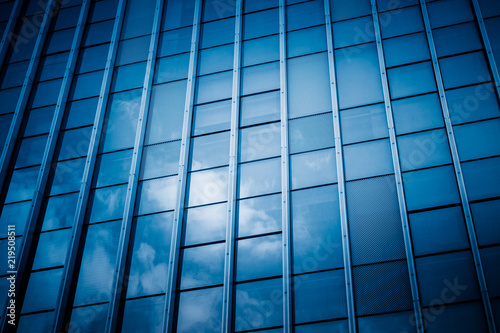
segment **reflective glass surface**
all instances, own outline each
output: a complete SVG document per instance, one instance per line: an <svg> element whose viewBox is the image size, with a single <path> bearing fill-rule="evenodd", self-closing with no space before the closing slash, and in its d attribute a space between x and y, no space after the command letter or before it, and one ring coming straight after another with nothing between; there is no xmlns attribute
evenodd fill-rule
<svg viewBox="0 0 500 333"><path fill-rule="evenodd" d="M225 243L220 243L216 244L183 249L182 251L182 265L180 279L180 289L186 289L221 284L223 283L224 259L224 253Z"/></svg>
<svg viewBox="0 0 500 333"><path fill-rule="evenodd" d="M278 231L281 231L281 197L280 193L275 195L265 196L238 201L237 226L237 233L238 237L242 237Z"/></svg>
<svg viewBox="0 0 500 333"><path fill-rule="evenodd" d="M185 246L223 240L225 239L227 218L227 203L218 204L187 209L184 213L184 244Z"/></svg>
<svg viewBox="0 0 500 333"><path fill-rule="evenodd" d="M381 140L344 146L346 180L350 180L393 173L393 168L390 144L388 139Z"/></svg>
<svg viewBox="0 0 500 333"><path fill-rule="evenodd" d="M236 241L236 281L250 280L259 278L282 275L282 238L281 233L277 235L264 236L240 240ZM254 263L259 263L257 267Z"/></svg>
<svg viewBox="0 0 500 333"><path fill-rule="evenodd" d="M281 145L280 141L281 137L281 126L277 123L251 127L240 130L240 162L244 162L276 156L280 155L281 149Z"/></svg>
<svg viewBox="0 0 500 333"><path fill-rule="evenodd" d="M198 137L191 139L191 146L190 153L191 151L190 170L193 171L229 164L229 139L230 137L229 132L225 132ZM178 158L176 155L176 161Z"/></svg>
<svg viewBox="0 0 500 333"><path fill-rule="evenodd" d="M202 331L208 333L215 333L220 332L221 328L222 308L222 287L218 288L213 288L190 291L180 293L179 297L177 321L177 333L188 333L198 331ZM195 312L196 316L192 316Z"/></svg>
<svg viewBox="0 0 500 333"><path fill-rule="evenodd" d="M144 214L170 210L174 209L176 200L176 196L177 176L173 176L167 177L143 181L139 183L137 198L138 205L137 206L137 214Z"/></svg>
<svg viewBox="0 0 500 333"><path fill-rule="evenodd" d="M242 198L264 194L279 192L281 187L281 178L280 159L278 158L271 159L255 162L247 163L240 165L238 174L239 178L238 197Z"/></svg>
<svg viewBox="0 0 500 333"><path fill-rule="evenodd" d="M324 184L337 182L336 166L335 161L335 149L328 149L324 150L316 151L294 155L290 156L291 184L291 188L294 189Z"/></svg>
<svg viewBox="0 0 500 333"><path fill-rule="evenodd" d="M186 206L194 206L217 202L226 201L228 193L227 191L228 181L228 168L226 167L225 167L190 173L188 177L188 190L186 202Z"/></svg>

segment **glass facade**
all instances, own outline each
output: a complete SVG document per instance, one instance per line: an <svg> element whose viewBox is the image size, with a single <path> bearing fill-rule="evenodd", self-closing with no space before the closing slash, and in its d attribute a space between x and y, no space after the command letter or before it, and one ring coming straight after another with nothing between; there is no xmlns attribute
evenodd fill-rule
<svg viewBox="0 0 500 333"><path fill-rule="evenodd" d="M500 330L500 63L500 1L490 0L6 0L0 1L0 254L0 323L2 332L297 332L491 332Z"/></svg>

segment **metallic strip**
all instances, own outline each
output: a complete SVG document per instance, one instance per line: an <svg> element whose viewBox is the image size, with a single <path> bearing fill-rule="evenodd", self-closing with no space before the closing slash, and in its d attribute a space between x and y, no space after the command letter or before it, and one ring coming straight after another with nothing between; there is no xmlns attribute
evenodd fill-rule
<svg viewBox="0 0 500 333"><path fill-rule="evenodd" d="M498 97L500 98L500 77L498 69L496 62L485 25L479 4L477 0L471 0L473 5L480 31L484 46L486 50L487 54L488 61L490 65L491 71L493 75L496 92Z"/></svg>
<svg viewBox="0 0 500 333"><path fill-rule="evenodd" d="M447 102L445 95L445 91L433 37L429 18L425 0L420 0L421 9L429 46L441 105L449 143L460 196L462 203L466 224L468 234L471 245L471 249L475 265L484 308L490 333L491 332L496 332L495 324L483 269L473 221L468 198L461 168L459 156L453 130Z"/></svg>
<svg viewBox="0 0 500 333"><path fill-rule="evenodd" d="M293 332L292 323L292 273L291 250L291 231L290 208L290 175L288 141L288 111L287 100L288 96L287 81L287 66L286 43L286 7L285 0L279 0L279 20L280 42L280 93L281 143L281 175L282 207L282 237L283 277L283 332L288 333Z"/></svg>
<svg viewBox="0 0 500 333"><path fill-rule="evenodd" d="M151 96L154 72L159 41L163 4L163 0L157 0L155 9L146 70L135 139L134 145L134 149L129 177L127 194L125 199L124 212L122 223L122 229L119 240L117 260L115 265L116 269L113 280L112 298L110 302L110 306L107 319L106 332L116 332L118 323L120 308L123 293L126 288L126 282L124 283L125 272L134 212L134 206L138 185L138 180L140 169L149 110L149 104Z"/></svg>
<svg viewBox="0 0 500 333"><path fill-rule="evenodd" d="M231 120L230 154L229 159L228 203L228 207L226 231L224 278L223 303L222 332L230 333L232 328L232 315L234 294L233 291L235 243L237 184L238 174L239 130L240 94L241 60L242 40L241 42L242 25L243 0L236 0L235 36L234 47L232 99Z"/></svg>
<svg viewBox="0 0 500 333"><path fill-rule="evenodd" d="M87 204L90 192L97 156L105 115L117 51L118 44L123 22L123 16L126 0L120 0L117 7L117 11L108 53L97 109L84 171L72 229L72 236L68 254L65 262L62 281L60 288L55 311L56 316L53 328L54 333L62 332L66 330L66 318L71 310L72 305L68 303L72 295L71 287L72 281L75 276L75 270L78 263L76 261L81 243L82 243L81 237Z"/></svg>
<svg viewBox="0 0 500 333"><path fill-rule="evenodd" d="M330 0L325 0L324 3L325 12L326 32L328 55L331 96L332 102L333 121L336 157L336 164L338 184L339 198L340 216L342 236L342 242L346 288L347 310L349 328L349 332L353 333L357 332L356 323L356 319L354 303L351 256L350 253L350 245L348 224L346 202L345 185L342 142L340 126L340 119L337 90L336 78L336 74L331 17Z"/></svg>
<svg viewBox="0 0 500 333"><path fill-rule="evenodd" d="M406 204L402 180L402 173L400 163L398 147L396 137L388 83L380 26L377 10L376 0L371 0L372 13L379 63L384 98L386 109L386 116L389 132L391 147L392 158L396 182L396 187L399 205L405 248L408 269L414 310L416 330L420 333L424 332L423 320L418 288L412 243L410 234Z"/></svg>
<svg viewBox="0 0 500 333"><path fill-rule="evenodd" d="M7 45L12 41L13 33L21 11L23 0L16 0L10 14L9 19L0 43L0 66L2 65L8 50Z"/></svg>
<svg viewBox="0 0 500 333"><path fill-rule="evenodd" d="M196 78L197 60L198 54L202 0L195 0L193 27L191 45L186 96L181 145L178 175L178 181L175 211L172 233L166 288L165 307L166 314L164 317L164 332L173 332L174 322L175 322L174 313L176 299L177 277L179 266L179 261L183 220L187 181L187 175L189 160L190 137L192 124Z"/></svg>

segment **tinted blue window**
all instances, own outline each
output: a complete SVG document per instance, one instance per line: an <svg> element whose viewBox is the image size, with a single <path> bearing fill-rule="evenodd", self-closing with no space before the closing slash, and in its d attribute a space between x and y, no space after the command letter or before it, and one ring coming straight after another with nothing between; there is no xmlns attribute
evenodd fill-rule
<svg viewBox="0 0 500 333"><path fill-rule="evenodd" d="M23 135L28 136L40 134L49 132L52 121L53 113L54 115L55 106L50 106L36 109L26 110L25 113L28 117L25 129ZM4 134L6 137L11 123L12 115L7 115L1 118L8 120L5 124L6 128Z"/></svg>
<svg viewBox="0 0 500 333"><path fill-rule="evenodd" d="M242 198L264 194L279 192L281 188L281 179L280 175L281 173L280 158L273 158L273 159L243 164L239 166L239 170L238 174L239 178L238 197Z"/></svg>
<svg viewBox="0 0 500 333"><path fill-rule="evenodd" d="M177 333L189 333L198 331L202 331L208 333L217 333L221 331L222 309L222 299L223 293L222 288L212 288L179 293L179 297L177 321ZM199 315L194 317L192 313L196 313Z"/></svg>
<svg viewBox="0 0 500 333"><path fill-rule="evenodd" d="M250 1L244 1L244 11L245 13L258 10L270 8L279 6L278 5L278 0L254 0Z"/></svg>
<svg viewBox="0 0 500 333"><path fill-rule="evenodd" d="M50 191L50 195L54 195L59 194L77 191L80 189L86 158L81 158L79 159L71 160L63 162L58 162L56 166L53 166L53 176L52 185Z"/></svg>
<svg viewBox="0 0 500 333"><path fill-rule="evenodd" d="M74 77L69 99L74 100L81 99L89 97L97 96L100 94L101 86L101 82L103 78L104 71L98 71L85 74L81 74Z"/></svg>
<svg viewBox="0 0 500 333"><path fill-rule="evenodd" d="M118 48L116 61L115 65L118 66L147 60L150 41L150 36L145 36L143 37L135 38L127 40L121 41Z"/></svg>
<svg viewBox="0 0 500 333"><path fill-rule="evenodd" d="M282 234L277 235L263 236L236 241L236 281L250 280L259 278L282 275ZM254 263L260 263L257 265Z"/></svg>
<svg viewBox="0 0 500 333"><path fill-rule="evenodd" d="M154 0L132 0L127 2L127 6L123 20L123 27L121 33L121 39L125 39L139 36L147 34L151 34L152 29L154 12L155 2Z"/></svg>
<svg viewBox="0 0 500 333"><path fill-rule="evenodd" d="M299 30L287 33L287 57L294 57L303 55L327 50L326 39L326 31L325 26L321 26Z"/></svg>
<svg viewBox="0 0 500 333"><path fill-rule="evenodd" d="M234 47L232 44L228 45L217 47L201 50L199 51L198 68L198 75L208 74L232 69L233 65ZM176 67L171 65L166 67L168 71L172 71L171 70ZM189 60L189 53L186 58ZM186 71L186 77L187 75L187 69ZM186 63L187 66L187 60Z"/></svg>
<svg viewBox="0 0 500 333"><path fill-rule="evenodd" d="M295 189L337 182L335 151L334 149L328 149L294 155L290 156L291 185L291 189Z"/></svg>
<svg viewBox="0 0 500 333"><path fill-rule="evenodd" d="M194 107L193 120L193 135L198 135L230 129L231 109L231 100L230 100L220 102L202 105Z"/></svg>
<svg viewBox="0 0 500 333"><path fill-rule="evenodd" d="M374 316L362 317L358 318L358 328L360 333L384 333L389 331L394 332L416 332L416 328L414 324L410 319L414 316L413 312L404 312L400 313L388 314Z"/></svg>
<svg viewBox="0 0 500 333"><path fill-rule="evenodd" d="M462 169L468 195L470 200L474 200L498 196L500 195L500 177L497 176L500 174L500 157L491 158L482 160L467 162L462 164Z"/></svg>
<svg viewBox="0 0 500 333"><path fill-rule="evenodd" d="M114 24L114 20L110 20L102 22L95 23L88 25L85 33L83 38L85 41L85 46L87 46L104 43L110 42L113 28Z"/></svg>
<svg viewBox="0 0 500 333"><path fill-rule="evenodd" d="M22 233L21 229L24 230L27 219L28 214L31 206L31 201L5 205L4 204L0 217L0 226L5 229L0 232L0 238L8 238L8 230L7 225L15 224L17 230L19 230L18 233Z"/></svg>
<svg viewBox="0 0 500 333"><path fill-rule="evenodd" d="M241 89L242 95L252 94L264 91L272 90L280 88L280 69L279 62L270 63L261 65L253 66L242 69L241 76ZM230 98L230 93L229 96L225 96Z"/></svg>
<svg viewBox="0 0 500 333"><path fill-rule="evenodd" d="M166 30L173 29L185 26L192 25L193 23L194 4L194 0L188 0L180 2L174 0L170 0L165 3L162 27L162 30Z"/></svg>
<svg viewBox="0 0 500 333"><path fill-rule="evenodd" d="M39 74L38 80L43 81L63 77L66 67L68 59L69 53L61 53L59 54L53 55L42 58L40 62L39 66L43 66Z"/></svg>
<svg viewBox="0 0 500 333"><path fill-rule="evenodd" d="M435 28L454 24L467 21L474 20L474 16L472 10L468 1L464 0L447 0L443 1L439 1L431 3L427 6L430 20L432 28ZM442 13L446 13L448 15L443 15Z"/></svg>
<svg viewBox="0 0 500 333"><path fill-rule="evenodd" d="M490 83L484 83L484 84L456 89L447 91L446 94L451 120L454 125L484 119L500 116L500 109L494 92L493 87Z"/></svg>
<svg viewBox="0 0 500 333"><path fill-rule="evenodd" d="M26 290L25 301L22 308L22 313L25 313L56 308L55 307L58 294L59 285L61 281L63 271L61 268L33 273L31 274L28 285Z"/></svg>
<svg viewBox="0 0 500 333"><path fill-rule="evenodd" d="M345 47L375 41L374 29L373 24L373 20L371 16L368 16L359 18L340 22L333 24L333 37L334 47L337 48Z"/></svg>
<svg viewBox="0 0 500 333"><path fill-rule="evenodd" d="M441 59L440 62L444 85L446 89L488 81L490 76L489 70L483 52L476 52L468 54L462 55ZM457 71L458 67L462 70Z"/></svg>
<svg viewBox="0 0 500 333"><path fill-rule="evenodd" d="M359 0L355 2L355 5L351 5L347 6L343 0L331 0L330 2L332 19L334 21L338 21L352 18L371 14L371 8L369 0Z"/></svg>
<svg viewBox="0 0 500 333"><path fill-rule="evenodd" d="M124 183L128 182L131 169L132 150L126 150L117 152L99 155L97 159L97 164L96 168L99 170L95 186L99 187Z"/></svg>
<svg viewBox="0 0 500 333"><path fill-rule="evenodd" d="M72 229L63 229L63 230L41 233L37 247L32 269L39 269L48 268L56 266L63 266L65 263L66 256L72 236Z"/></svg>
<svg viewBox="0 0 500 333"><path fill-rule="evenodd" d="M65 114L66 118L62 126L67 129L77 127L93 124L98 103L98 98L91 98L88 99L77 101L67 103Z"/></svg>
<svg viewBox="0 0 500 333"><path fill-rule="evenodd" d="M233 72L231 71L224 72L200 77L197 78L197 87L195 95L195 103L198 104L205 103L213 101L231 98L232 90Z"/></svg>
<svg viewBox="0 0 500 333"><path fill-rule="evenodd" d="M297 333L340 333L348 331L348 324L346 320L341 320L337 321L327 322L296 326L294 331Z"/></svg>
<svg viewBox="0 0 500 333"><path fill-rule="evenodd" d="M46 312L29 315L24 315L19 318L19 320L17 332L31 332L33 329L33 327L37 327L42 331L49 331L52 327L55 315L54 311L49 311L51 312Z"/></svg>
<svg viewBox="0 0 500 333"><path fill-rule="evenodd" d="M227 206L226 202L221 204L218 204L187 209L184 211L184 246L224 240L226 234Z"/></svg>
<svg viewBox="0 0 500 333"><path fill-rule="evenodd" d="M141 331L158 332L163 329L163 323L164 305L165 303L164 296L160 296L156 297L150 297L141 299L127 300L124 307L123 320L121 331L124 332L137 332Z"/></svg>
<svg viewBox="0 0 500 333"><path fill-rule="evenodd" d="M437 94L431 94L398 100L392 102L393 113L395 122L396 132L398 135L423 130L435 128L444 126L443 118L439 99Z"/></svg>
<svg viewBox="0 0 500 333"><path fill-rule="evenodd" d="M143 164L141 168L140 179L144 179L153 178L176 174L179 168L179 161L181 142L180 140L178 141L170 142L161 144L144 147L142 162Z"/></svg>
<svg viewBox="0 0 500 333"><path fill-rule="evenodd" d="M32 167L30 168L21 169L13 171L12 175L4 203L8 203L25 200L32 199L33 196L40 167Z"/></svg>
<svg viewBox="0 0 500 333"><path fill-rule="evenodd" d="M146 62L137 63L118 67L114 69L113 81L111 87L111 92L114 92L132 89L142 87L144 83L144 77L146 69Z"/></svg>
<svg viewBox="0 0 500 333"><path fill-rule="evenodd" d="M431 64L428 62L418 64L401 67L388 70L388 76L391 94L391 98L398 98L403 97L435 91L437 89Z"/></svg>
<svg viewBox="0 0 500 333"><path fill-rule="evenodd" d="M89 332L105 330L106 325L107 313L109 305L108 303L87 307L74 308L71 315L70 327L78 327ZM89 318L89 313L93 313L93 316Z"/></svg>
<svg viewBox="0 0 500 333"><path fill-rule="evenodd" d="M229 164L229 146L230 132L224 132L195 138L191 139L190 159L190 170L192 171L214 167ZM178 156L176 156L176 161L178 160Z"/></svg>
<svg viewBox="0 0 500 333"><path fill-rule="evenodd" d="M272 124L269 124L245 128L240 130L240 162L245 162L253 160L266 158L270 157L279 156L281 151L281 127L277 122ZM227 152L226 154L226 160L227 158Z"/></svg>
<svg viewBox="0 0 500 333"><path fill-rule="evenodd" d="M188 53L185 53L176 55L157 59L154 81L155 84L160 83L177 80L184 79L188 77L189 62L190 54Z"/></svg>
<svg viewBox="0 0 500 333"><path fill-rule="evenodd" d="M230 0L203 0L203 13L202 17L203 21L208 21L225 18L225 17L234 16L236 6L234 2Z"/></svg>
<svg viewBox="0 0 500 333"><path fill-rule="evenodd" d="M426 38L425 33L417 33L415 34L407 35L399 37L388 39L383 42L386 65L388 67L397 66L409 63L430 59L430 55Z"/></svg>
<svg viewBox="0 0 500 333"><path fill-rule="evenodd" d="M162 57L166 56L180 53L189 52L191 47L192 31L192 27L188 27L180 29L161 33L158 47L158 52L157 56Z"/></svg>
<svg viewBox="0 0 500 333"><path fill-rule="evenodd" d="M489 201L471 204L471 208L474 220L474 224L479 245L487 245L496 243L500 243L500 223L491 223L491 221L500 220L500 200L492 200L494 201Z"/></svg>
<svg viewBox="0 0 500 333"><path fill-rule="evenodd" d="M79 129L69 130L61 133L59 138L59 142L55 152L55 156L57 157L57 160L63 160L80 157L86 156L88 152L89 144L91 139L92 133L92 127L84 127Z"/></svg>
<svg viewBox="0 0 500 333"><path fill-rule="evenodd" d="M200 48L206 48L210 47L234 42L235 26L235 21L233 17L228 19L220 20L202 24L200 32Z"/></svg>
<svg viewBox="0 0 500 333"><path fill-rule="evenodd" d="M32 108L40 107L49 105L56 104L59 96L59 92L62 83L62 79L54 80L33 84L29 105Z"/></svg>
<svg viewBox="0 0 500 333"><path fill-rule="evenodd" d="M294 153L331 147L334 147L333 126L332 113L330 113L320 115L296 119L289 121L289 145L290 153Z"/></svg>
<svg viewBox="0 0 500 333"><path fill-rule="evenodd" d="M47 39L45 49L46 54L56 53L70 50L75 30L73 27L72 29L68 29L49 33L47 35Z"/></svg>
<svg viewBox="0 0 500 333"><path fill-rule="evenodd" d="M391 10L408 6L417 4L420 2L417 0L406 0L402 3L399 1L396 2L391 0L379 0L378 2L377 0L377 5L379 12L384 11ZM388 13L388 15L392 15L392 13Z"/></svg>
<svg viewBox="0 0 500 333"><path fill-rule="evenodd" d="M188 177L188 191L186 200L187 206L193 206L217 202L226 201L228 193L227 189L228 183L228 167L221 167L223 168L212 169L190 173Z"/></svg>
<svg viewBox="0 0 500 333"><path fill-rule="evenodd" d="M342 140L344 144L381 138L389 136L384 103L346 110L340 112L340 119L342 131Z"/></svg>
<svg viewBox="0 0 500 333"><path fill-rule="evenodd" d="M15 161L15 168L17 168L41 164L47 140L47 135L22 139L18 149L17 158Z"/></svg>
<svg viewBox="0 0 500 333"><path fill-rule="evenodd" d="M45 215L43 220L42 231L67 227L72 226L78 198L78 193L71 194L58 196L48 198L46 205Z"/></svg>
<svg viewBox="0 0 500 333"><path fill-rule="evenodd" d="M177 176L170 177L167 177L144 181L139 183L137 198L138 204L136 204L137 208L137 214L144 214L153 213L161 211L165 211L174 209L176 201Z"/></svg>
<svg viewBox="0 0 500 333"><path fill-rule="evenodd" d="M402 171L406 171L416 169L452 163L446 132L443 128L436 130L401 136L397 139L400 156L400 160Z"/></svg>
<svg viewBox="0 0 500 333"><path fill-rule="evenodd" d="M280 119L280 95L278 91L249 96L241 98L240 109L240 126L246 126Z"/></svg>
<svg viewBox="0 0 500 333"><path fill-rule="evenodd" d="M393 168L391 150L389 140L378 140L370 142L344 146L346 180L350 180L375 176L393 173Z"/></svg>
<svg viewBox="0 0 500 333"><path fill-rule="evenodd" d="M243 39L249 39L269 35L274 34L279 32L279 14L278 9L270 9L272 10L263 11L255 13L245 15L243 19Z"/></svg>
<svg viewBox="0 0 500 333"><path fill-rule="evenodd" d="M127 186L125 185L119 185L121 186L116 186L93 190L90 195L89 200L90 204L88 209L90 213L89 223L105 221L108 220L119 219L123 217L123 213L126 194Z"/></svg>
<svg viewBox="0 0 500 333"><path fill-rule="evenodd" d="M6 65L0 75L1 80L0 81L0 88L3 89L22 85L24 81L26 72L30 61L25 61L21 62L13 63Z"/></svg>
<svg viewBox="0 0 500 333"><path fill-rule="evenodd" d="M462 161L476 159L498 155L500 155L500 134L500 119L496 119L457 126L453 128L461 162Z"/></svg>
<svg viewBox="0 0 500 333"><path fill-rule="evenodd" d="M242 237L278 231L281 231L282 222L281 199L281 194L277 194L273 195L241 200L237 201L237 233L238 237Z"/></svg>
<svg viewBox="0 0 500 333"><path fill-rule="evenodd" d="M480 250L481 257L483 265L486 282L488 286L488 290L490 297L500 297L500 284L498 280L498 277L500 273L499 265L497 264L500 260L500 246L496 246L494 247L484 248Z"/></svg>
<svg viewBox="0 0 500 333"><path fill-rule="evenodd" d="M19 88L14 88L2 90L0 91L0 95L1 99L3 102L1 106L0 107L0 114L10 113L15 111L18 100L19 94L20 96L21 87L17 87Z"/></svg>
<svg viewBox="0 0 500 333"><path fill-rule="evenodd" d="M275 61L279 60L279 36L277 35L245 41L244 41L242 45L242 66L248 66L266 62Z"/></svg>
<svg viewBox="0 0 500 333"><path fill-rule="evenodd" d="M224 252L225 244L223 243L183 249L182 252L182 265L180 279L180 289L186 289L221 284L223 283L224 261Z"/></svg>
<svg viewBox="0 0 500 333"><path fill-rule="evenodd" d="M438 57L441 57L464 52L481 49L482 47L480 36L475 24L476 23L468 23L455 26L433 30L433 36Z"/></svg>
<svg viewBox="0 0 500 333"><path fill-rule="evenodd" d="M484 309L481 302L472 302L470 303L451 305L447 305L444 312L438 316L432 321L426 318L426 331L430 333L436 333L448 330L455 332L471 332L469 331L485 332L488 330L487 325L484 319L485 318Z"/></svg>
<svg viewBox="0 0 500 333"><path fill-rule="evenodd" d="M287 30L294 30L308 27L325 23L324 6L323 2L319 0L313 0L307 2L287 7L286 12Z"/></svg>
<svg viewBox="0 0 500 333"><path fill-rule="evenodd" d="M389 12L380 16L380 19L385 18L384 23L386 24L381 24L381 29L382 37L387 38L407 34L424 30L423 21L419 5L410 7L394 10L396 11Z"/></svg>

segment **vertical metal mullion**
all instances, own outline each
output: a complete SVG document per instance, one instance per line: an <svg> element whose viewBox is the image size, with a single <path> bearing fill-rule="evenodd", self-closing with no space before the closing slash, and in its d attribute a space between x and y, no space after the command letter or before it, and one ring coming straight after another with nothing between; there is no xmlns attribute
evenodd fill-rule
<svg viewBox="0 0 500 333"><path fill-rule="evenodd" d="M197 61L199 44L199 40L201 16L201 0L195 0L193 26L187 84L181 144L176 201L169 259L166 286L164 326L164 332L173 332L174 321L174 311L176 298L177 276L179 265L179 259L181 242L182 228L187 181L187 172L189 157L190 138L192 123L196 78Z"/></svg>
<svg viewBox="0 0 500 333"><path fill-rule="evenodd" d="M57 0L48 0L47 6L45 10L44 15L38 34L22 87L8 133L0 158L0 189L3 187L11 158L13 153L17 137L20 129L24 114L30 95L31 90L43 47L53 14L55 11L56 6L58 6Z"/></svg>
<svg viewBox="0 0 500 333"><path fill-rule="evenodd" d="M9 19L0 43L0 68L4 61L7 53L8 47L9 42L14 43L12 40L13 36L13 32L14 30L21 11L23 0L16 0L10 14Z"/></svg>
<svg viewBox="0 0 500 333"><path fill-rule="evenodd" d="M281 180L282 202L282 245L283 267L283 332L288 333L292 332L292 291L291 236L290 203L290 169L289 165L288 132L288 115L287 98L288 94L287 83L287 66L286 43L286 5L285 0L279 0L279 21L280 43L280 112L281 134Z"/></svg>
<svg viewBox="0 0 500 333"><path fill-rule="evenodd" d="M221 332L226 333L230 333L232 328L232 312L233 294L235 239L236 209L236 201L238 170L239 124L240 100L241 57L242 43L241 39L242 31L242 22L243 0L236 0L235 36L234 43L233 76L232 95L230 148L229 165L228 202L225 248L224 280L222 322Z"/></svg>
<svg viewBox="0 0 500 333"><path fill-rule="evenodd" d="M81 241L81 237L87 204L91 188L91 184L96 162L102 131L114 67L119 39L123 23L123 17L126 0L119 0L106 63L93 127L88 151L85 165L72 228L72 235L69 247L69 252L66 258L64 268L62 282L60 287L56 305L56 315L53 327L53 333L65 331L65 321L68 309L71 305L68 302L70 298L72 281L75 274L76 261Z"/></svg>
<svg viewBox="0 0 500 333"><path fill-rule="evenodd" d="M124 284L124 277L127 259L128 248L133 220L134 210L134 206L138 185L138 177L140 170L148 116L154 72L159 41L163 4L163 0L157 0L156 3L151 36L146 69L139 113L130 172L129 174L128 187L126 194L122 224L118 248L118 253L115 267L116 269L113 279L112 297L110 303L106 327L106 332L115 332L118 324L118 317Z"/></svg>
<svg viewBox="0 0 500 333"><path fill-rule="evenodd" d="M377 50L385 105L386 117L388 126L391 148L391 152L396 182L396 188L398 199L405 249L409 274L410 284L415 317L415 321L417 332L424 333L423 321L417 281L413 250L408 221L407 209L402 180L402 174L398 149L394 125L394 121L389 90L388 81L381 35L380 26L377 9L376 0L371 0L372 13Z"/></svg>
<svg viewBox="0 0 500 333"><path fill-rule="evenodd" d="M43 156L35 188L34 194L28 215L24 233L23 241L19 255L19 263L17 281L20 287L29 259L30 251L40 209L43 199L43 195L47 181L62 121L65 105L67 100L79 49L80 41L81 41L90 4L90 0L84 0L81 9L65 71L55 110Z"/></svg>
<svg viewBox="0 0 500 333"><path fill-rule="evenodd" d="M425 0L420 0L420 4L433 66L435 78L437 84L439 97L446 128L447 136L448 140L460 196L465 217L465 221L471 247L483 303L487 321L490 332L496 332L490 300L482 264L475 230L464 180L461 168L459 156L446 98L445 91L439 64L426 4Z"/></svg>
<svg viewBox="0 0 500 333"><path fill-rule="evenodd" d="M357 332L356 318L354 304L353 284L352 273L352 266L350 252L350 245L348 225L345 188L345 183L343 157L341 132L340 127L340 119L336 78L336 74L333 41L333 34L331 20L330 0L325 0L324 2L328 56L331 97L332 101L333 124L335 141L336 161L337 177L338 181L339 203L340 216L342 239L343 257L346 287L347 310L349 328L349 332L353 333Z"/></svg>
<svg viewBox="0 0 500 333"><path fill-rule="evenodd" d="M480 31L484 46L486 50L488 60L492 74L494 79L494 83L498 98L500 99L500 77L498 69L489 38L485 25L482 13L479 5L478 0L471 0L473 5Z"/></svg>

